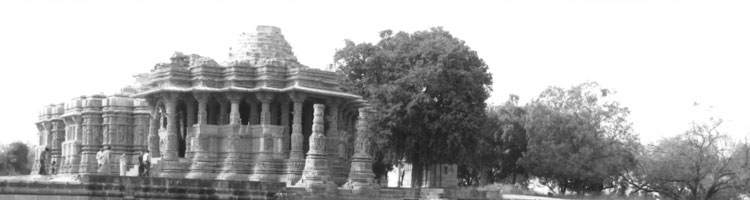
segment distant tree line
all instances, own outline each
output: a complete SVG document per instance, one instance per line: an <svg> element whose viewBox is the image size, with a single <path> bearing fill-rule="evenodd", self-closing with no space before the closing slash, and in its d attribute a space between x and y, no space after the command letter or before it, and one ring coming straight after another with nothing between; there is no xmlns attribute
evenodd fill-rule
<svg viewBox="0 0 750 200"><path fill-rule="evenodd" d="M533 178L562 194L573 192L580 194L599 194L605 189L621 196L655 194L670 199L702 200L715 199L733 199L750 193L750 145L747 141L731 139L721 130L723 121L719 118L710 118L704 121L696 120L684 133L664 138L653 144L641 144L626 118L630 112L616 101L608 100L615 94L612 90L600 87L596 82L588 82L566 89L551 86L523 107L518 105L518 97L513 94L505 104L488 107L482 130L475 135L482 145L476 146L475 162L461 163L460 177L464 186L484 185L492 183L517 183L517 176L521 176L523 181Z"/></svg>

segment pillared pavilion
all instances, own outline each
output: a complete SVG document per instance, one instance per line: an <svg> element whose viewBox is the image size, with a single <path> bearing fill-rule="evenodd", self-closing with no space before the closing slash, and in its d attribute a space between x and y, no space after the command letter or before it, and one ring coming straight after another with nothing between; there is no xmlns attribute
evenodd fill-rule
<svg viewBox="0 0 750 200"><path fill-rule="evenodd" d="M105 146L112 147L111 175L119 174L119 155L126 154L130 176L137 174L138 154L148 149L154 159L153 176L176 178L284 182L288 185L333 187L345 185L351 188L374 186L371 164L369 132L367 128L365 103L360 96L341 91L337 82L341 77L334 72L310 68L299 63L278 27L258 26L255 32L241 34L236 45L230 49L228 62L220 64L210 58L192 54L175 53L168 63L157 64L150 72L136 75L137 83L122 89L120 93L107 96L98 94L76 97L68 102L50 105L42 108L37 124L40 149L48 147L59 174L97 174L96 153ZM39 166L36 161L33 171L38 174Z"/></svg>

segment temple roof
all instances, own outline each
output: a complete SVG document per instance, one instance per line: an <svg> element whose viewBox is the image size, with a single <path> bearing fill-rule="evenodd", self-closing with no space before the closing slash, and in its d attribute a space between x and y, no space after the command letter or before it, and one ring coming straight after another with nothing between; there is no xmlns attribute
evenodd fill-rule
<svg viewBox="0 0 750 200"><path fill-rule="evenodd" d="M257 26L255 32L245 32L241 34L236 45L230 48L228 63L247 63L256 66L271 62L279 62L283 65L289 67L299 67L300 65L289 44L281 33L280 28L271 26Z"/></svg>
<svg viewBox="0 0 750 200"><path fill-rule="evenodd" d="M210 58L194 54L189 55L177 52L170 57L171 62L158 64L148 73L137 75L138 83L138 93L133 97L144 97L163 92L258 92L262 91L277 92L287 92L296 91L351 100L361 100L360 96L341 91L338 82L342 77L334 72L311 68L300 64L297 60L279 28L270 26L258 26L254 32L242 33L236 45L230 49L228 62L219 64Z"/></svg>

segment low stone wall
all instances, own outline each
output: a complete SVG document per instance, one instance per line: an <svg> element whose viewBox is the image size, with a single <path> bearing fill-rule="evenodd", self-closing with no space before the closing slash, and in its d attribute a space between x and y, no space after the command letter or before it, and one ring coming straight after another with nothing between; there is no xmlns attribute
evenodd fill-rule
<svg viewBox="0 0 750 200"><path fill-rule="evenodd" d="M324 191L308 190L304 188L287 188L284 183L276 183L245 181L233 181L146 177L131 177L100 175L81 175L77 176L28 176L0 177L0 199L95 199L226 199L239 200L243 199L324 200L353 200L357 199L368 200L442 199L461 200L478 200L503 199L502 194L496 191L479 191L470 189L454 188L426 188L418 189L396 188L385 188L370 190L353 190L340 188L334 191Z"/></svg>

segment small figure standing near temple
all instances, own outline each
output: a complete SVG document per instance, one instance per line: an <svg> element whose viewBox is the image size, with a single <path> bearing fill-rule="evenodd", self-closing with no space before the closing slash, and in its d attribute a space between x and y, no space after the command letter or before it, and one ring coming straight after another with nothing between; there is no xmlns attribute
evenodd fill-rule
<svg viewBox="0 0 750 200"><path fill-rule="evenodd" d="M142 154L140 159L139 159L141 163L140 162L143 171L142 172L140 175L140 176L147 177L149 176L150 170L151 158L148 150L145 150Z"/></svg>
<svg viewBox="0 0 750 200"><path fill-rule="evenodd" d="M120 176L126 176L127 168L127 157L125 153L122 153L120 157L119 158L119 162Z"/></svg>
<svg viewBox="0 0 750 200"><path fill-rule="evenodd" d="M50 169L50 173L48 174L53 175L57 174L57 165L56 161L52 161L52 162L49 168Z"/></svg>
<svg viewBox="0 0 750 200"><path fill-rule="evenodd" d="M144 167L144 163L143 159L145 152L146 151L141 151L137 158L138 164L138 172L137 176L141 176L143 175Z"/></svg>
<svg viewBox="0 0 750 200"><path fill-rule="evenodd" d="M101 154L98 153L97 156L97 160L99 164L98 174L109 174L110 172L109 164L110 158L110 151L111 147L107 146L105 146L101 152Z"/></svg>
<svg viewBox="0 0 750 200"><path fill-rule="evenodd" d="M101 168L102 164L101 162L101 158L104 152L104 147L98 151L96 155L96 159L98 164L97 169L100 168Z"/></svg>
<svg viewBox="0 0 750 200"><path fill-rule="evenodd" d="M49 148L47 147L45 147L43 151L40 153L39 158L40 165L39 171L39 175L47 175L47 168L50 167L46 165L48 165L49 157Z"/></svg>

